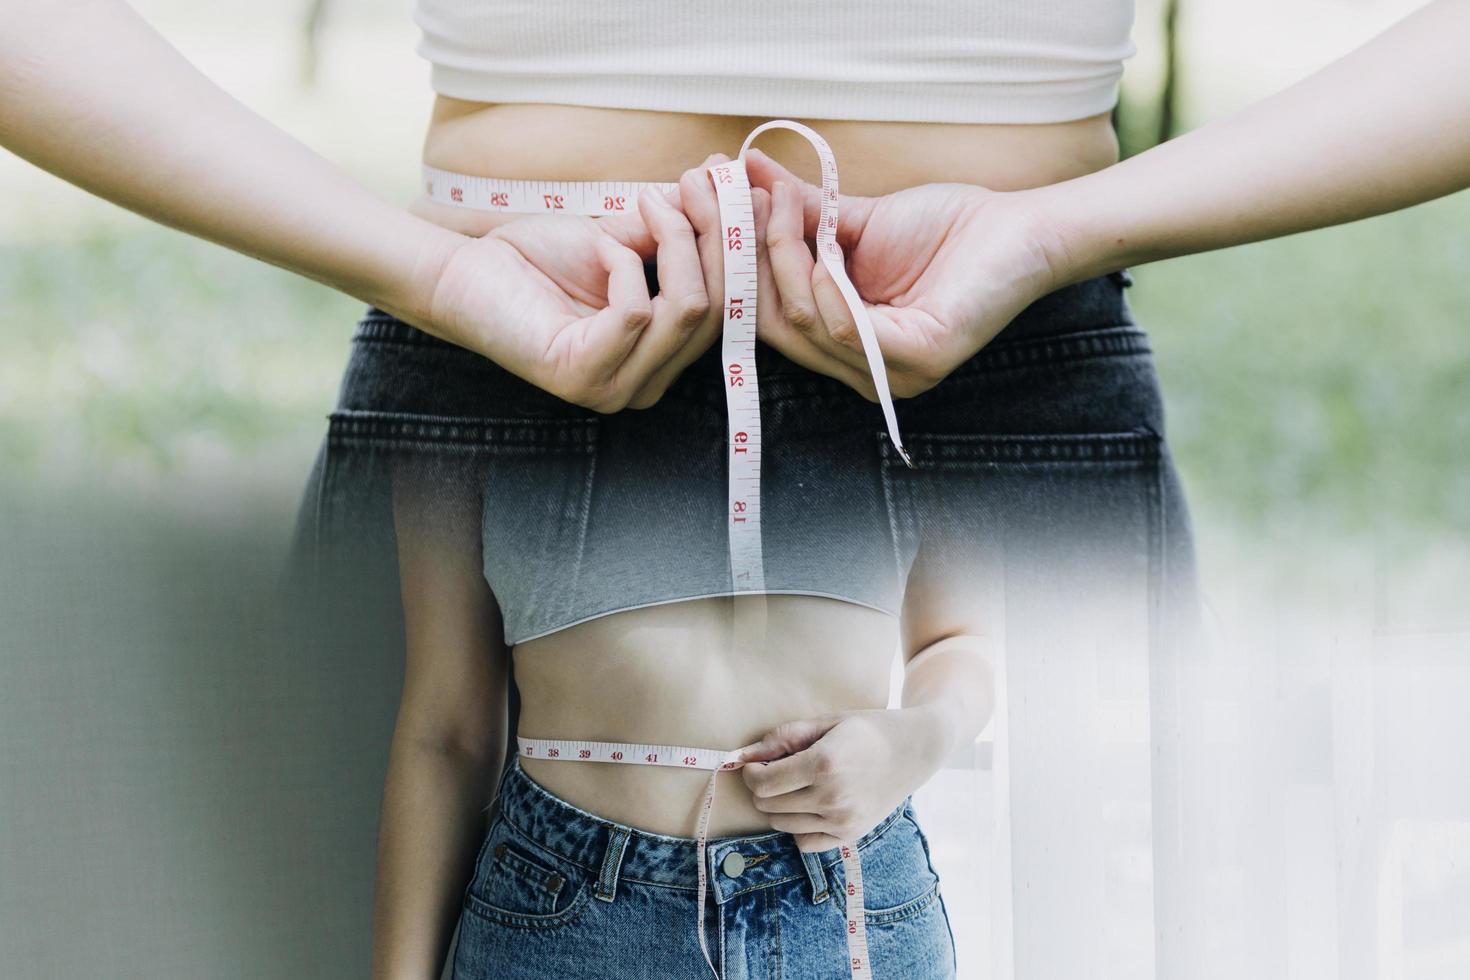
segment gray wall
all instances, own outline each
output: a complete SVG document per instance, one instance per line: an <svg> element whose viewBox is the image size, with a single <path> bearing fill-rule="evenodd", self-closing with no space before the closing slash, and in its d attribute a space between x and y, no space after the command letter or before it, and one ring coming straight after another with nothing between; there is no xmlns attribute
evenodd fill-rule
<svg viewBox="0 0 1470 980"><path fill-rule="evenodd" d="M183 513L168 505L102 506L93 498L22 502L0 494L0 976L7 980L79 978L365 978L368 974L372 882L378 805L402 669L367 638L313 648L289 636L276 599L291 512L282 499L233 501L224 490L205 512Z"/></svg>

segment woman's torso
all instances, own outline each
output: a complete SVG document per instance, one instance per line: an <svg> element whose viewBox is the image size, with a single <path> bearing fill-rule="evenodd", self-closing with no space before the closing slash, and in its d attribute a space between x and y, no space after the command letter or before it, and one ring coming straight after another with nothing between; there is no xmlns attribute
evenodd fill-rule
<svg viewBox="0 0 1470 980"><path fill-rule="evenodd" d="M861 605L815 596L767 596L770 640L762 646L732 645L731 598L701 598L610 614L519 644L514 649L515 675L522 700L518 734L539 738L559 737L733 748L754 740L782 722L836 711L886 706L899 628L893 617ZM483 105L439 97L425 142L423 163L455 172L520 179L673 181L715 151L733 156L763 117L686 114L542 104ZM1072 122L1034 125L979 125L801 120L819 131L835 153L843 193L876 195L927 182L958 181L1004 190L1045 185L1105 167L1117 158L1116 140L1106 115ZM586 765L523 759L527 774L561 797L594 813L657 832L689 836L706 774L662 767ZM719 798L709 826L712 836L769 830L769 818L754 807L738 773L720 774ZM520 216L444 207L421 197L412 204L414 213L463 233L480 234ZM816 156L798 134L775 130L761 135L758 146L807 181L819 182Z"/></svg>

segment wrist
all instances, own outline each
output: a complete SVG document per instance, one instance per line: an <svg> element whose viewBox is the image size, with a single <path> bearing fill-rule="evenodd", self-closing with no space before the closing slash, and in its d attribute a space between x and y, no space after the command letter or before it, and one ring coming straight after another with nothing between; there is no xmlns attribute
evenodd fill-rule
<svg viewBox="0 0 1470 980"><path fill-rule="evenodd" d="M404 236L392 273L385 277L377 294L365 298L371 303L401 320L442 339L452 340L452 324L444 323L435 298L455 253L474 239L419 218L409 217L413 224L412 233Z"/></svg>
<svg viewBox="0 0 1470 980"><path fill-rule="evenodd" d="M925 778L942 767L960 746L965 728L956 705L942 701L901 708L910 727L904 750L920 762Z"/></svg>
<svg viewBox="0 0 1470 980"><path fill-rule="evenodd" d="M1053 288L1058 288L1121 269L1132 263L1127 233L1119 224L1101 213L1102 208L1116 191L1101 185L1107 170L1021 193L1030 196L1030 204L1038 228L1037 239L1045 254L1053 276Z"/></svg>

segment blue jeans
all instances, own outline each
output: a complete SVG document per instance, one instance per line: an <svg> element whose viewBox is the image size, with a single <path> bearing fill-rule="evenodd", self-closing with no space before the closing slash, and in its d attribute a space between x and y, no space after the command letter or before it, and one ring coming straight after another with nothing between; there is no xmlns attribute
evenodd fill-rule
<svg viewBox="0 0 1470 980"><path fill-rule="evenodd" d="M647 832L594 815L548 792L512 760L501 781L497 810L481 846L472 878L464 892L453 980L635 980L708 976L697 936L697 864L695 839ZM849 977L843 899L844 877L838 850L801 853L791 833L775 832L708 839L705 941L724 980L844 980ZM862 864L871 969L874 980L942 980L956 976L954 941L926 837L916 819L911 799L906 799L857 841ZM726 861L736 851L744 861Z"/></svg>

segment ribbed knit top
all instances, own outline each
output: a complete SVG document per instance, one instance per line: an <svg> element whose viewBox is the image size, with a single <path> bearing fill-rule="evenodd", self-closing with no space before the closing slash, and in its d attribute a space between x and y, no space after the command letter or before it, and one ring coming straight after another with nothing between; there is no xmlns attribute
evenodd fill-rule
<svg viewBox="0 0 1470 980"><path fill-rule="evenodd" d="M753 116L964 123L1046 123L1077 119L1108 111L1115 103L1123 61L1132 55L1133 0L606 0L597 4L551 0L416 0L412 16L424 33L416 51L431 62L432 88L442 95L480 102L532 102Z"/></svg>

